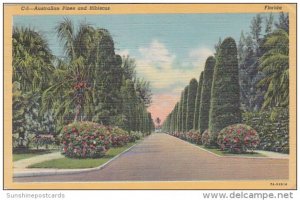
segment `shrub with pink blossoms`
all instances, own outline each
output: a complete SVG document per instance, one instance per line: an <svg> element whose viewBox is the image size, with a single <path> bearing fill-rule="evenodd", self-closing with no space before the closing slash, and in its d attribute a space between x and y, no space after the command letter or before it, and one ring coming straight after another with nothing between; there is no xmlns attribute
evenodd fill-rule
<svg viewBox="0 0 300 200"><path fill-rule="evenodd" d="M202 139L201 137L202 143L204 146L209 147L211 146L210 134L208 129L206 130L202 133Z"/></svg>
<svg viewBox="0 0 300 200"><path fill-rule="evenodd" d="M63 130L61 142L62 153L67 157L74 158L98 158L104 156L107 151L111 145L111 133L109 128L99 124L91 122L75 122L64 127Z"/></svg>
<svg viewBox="0 0 300 200"><path fill-rule="evenodd" d="M234 124L222 129L218 135L217 142L219 146L222 150L234 153L242 153L248 151L253 151L258 146L260 141L258 133L254 129L249 126L242 124Z"/></svg>
<svg viewBox="0 0 300 200"><path fill-rule="evenodd" d="M185 134L186 136L186 140L192 143L197 144L202 144L201 137L201 135L199 131L193 130L191 130Z"/></svg>
<svg viewBox="0 0 300 200"><path fill-rule="evenodd" d="M114 128L109 128L111 132L111 138L112 146L115 147L120 147L126 145L129 141L130 143L130 137L128 132L124 130L117 127L112 127Z"/></svg>

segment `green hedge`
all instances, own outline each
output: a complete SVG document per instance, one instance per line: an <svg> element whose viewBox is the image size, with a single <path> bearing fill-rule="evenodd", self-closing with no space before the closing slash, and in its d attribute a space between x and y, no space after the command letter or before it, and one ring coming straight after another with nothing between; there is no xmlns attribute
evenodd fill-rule
<svg viewBox="0 0 300 200"><path fill-rule="evenodd" d="M249 112L243 113L243 123L248 125L254 128L258 133L261 140L258 149L278 152L285 153L289 153L289 115L288 108L278 108L275 110L269 111L253 112Z"/></svg>

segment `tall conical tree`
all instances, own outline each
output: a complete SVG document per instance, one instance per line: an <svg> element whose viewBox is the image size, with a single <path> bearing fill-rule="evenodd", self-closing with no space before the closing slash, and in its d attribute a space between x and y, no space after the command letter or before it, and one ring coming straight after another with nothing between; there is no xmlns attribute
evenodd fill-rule
<svg viewBox="0 0 300 200"><path fill-rule="evenodd" d="M183 94L182 110L182 130L183 132L187 131L186 127L186 123L187 109L188 93L188 87L187 85L184 89Z"/></svg>
<svg viewBox="0 0 300 200"><path fill-rule="evenodd" d="M194 120L195 104L195 103L197 92L198 83L196 79L192 78L189 84L188 96L187 101L187 108L186 125L186 130L188 131L192 129L193 129Z"/></svg>
<svg viewBox="0 0 300 200"><path fill-rule="evenodd" d="M177 122L178 120L178 131L181 132L182 130L182 107L183 109L182 105L183 101L183 96L184 96L183 92L181 92L181 96L178 107Z"/></svg>
<svg viewBox="0 0 300 200"><path fill-rule="evenodd" d="M178 130L178 118L177 120L178 112L179 102L177 102L174 109L174 131L177 132Z"/></svg>
<svg viewBox="0 0 300 200"><path fill-rule="evenodd" d="M134 117L135 112L136 98L134 84L131 80L126 80L124 85L121 87L121 91L120 92L123 100L122 105L122 114L126 117L127 121L128 122L123 124L125 125L123 127L121 127L130 132L135 128L134 122L135 124Z"/></svg>
<svg viewBox="0 0 300 200"><path fill-rule="evenodd" d="M203 79L203 72L201 72L199 79L197 90L197 94L195 102L195 106L194 119L193 129L195 130L199 130L199 121L200 111L201 95Z"/></svg>
<svg viewBox="0 0 300 200"><path fill-rule="evenodd" d="M234 39L230 37L224 40L221 45L217 57L216 66L215 66L212 86L211 97L211 103L209 119L209 127L211 139L214 144L216 141L217 135L219 131L229 125L239 123L241 122L240 97L239 77L238 70L237 47Z"/></svg>
<svg viewBox="0 0 300 200"><path fill-rule="evenodd" d="M173 122L174 116L174 108L170 114L170 132L173 132L174 130L174 120Z"/></svg>
<svg viewBox="0 0 300 200"><path fill-rule="evenodd" d="M153 121L152 116L150 112L147 112L148 118L148 129L147 127L148 131L148 134L152 134L151 133L153 129Z"/></svg>
<svg viewBox="0 0 300 200"><path fill-rule="evenodd" d="M199 123L199 127L200 133L202 133L208 128L209 118L210 103L211 95L211 88L213 79L213 75L215 63L216 62L214 57L213 56L209 56L211 57L208 57L205 64L205 68L203 74L203 81L202 85L201 98L200 103L201 101L199 112L199 119L198 117Z"/></svg>

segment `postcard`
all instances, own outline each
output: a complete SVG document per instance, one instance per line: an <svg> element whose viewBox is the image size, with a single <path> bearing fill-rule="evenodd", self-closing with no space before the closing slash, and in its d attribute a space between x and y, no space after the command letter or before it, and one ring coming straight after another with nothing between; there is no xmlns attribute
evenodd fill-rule
<svg viewBox="0 0 300 200"><path fill-rule="evenodd" d="M21 4L4 4L4 128L4 189L200 189L263 189L279 190L296 189L296 4L101 4Z"/></svg>

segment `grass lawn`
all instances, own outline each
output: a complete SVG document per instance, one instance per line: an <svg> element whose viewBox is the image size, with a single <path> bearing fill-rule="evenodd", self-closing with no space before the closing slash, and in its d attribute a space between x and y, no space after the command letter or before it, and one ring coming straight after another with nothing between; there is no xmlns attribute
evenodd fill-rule
<svg viewBox="0 0 300 200"><path fill-rule="evenodd" d="M240 156L253 157L266 157L266 156L260 153L256 152L252 152L240 153L241 154L235 153L231 153L223 151L219 150L221 149L213 148L208 148L203 145L197 145L204 149L211 152L221 156L238 156L236 157Z"/></svg>
<svg viewBox="0 0 300 200"><path fill-rule="evenodd" d="M28 150L25 152L19 152L13 153L13 161L17 161L23 159L29 158L40 155L51 153L59 150L36 150L30 149L32 150Z"/></svg>
<svg viewBox="0 0 300 200"><path fill-rule="evenodd" d="M77 169L90 168L97 167L105 163L117 155L121 153L135 144L137 143L135 142L133 143L128 143L126 146L122 147L112 148L108 150L105 156L101 158L91 159L92 158L86 159L82 159L64 158L56 159L30 165L29 168L46 168L67 169Z"/></svg>

